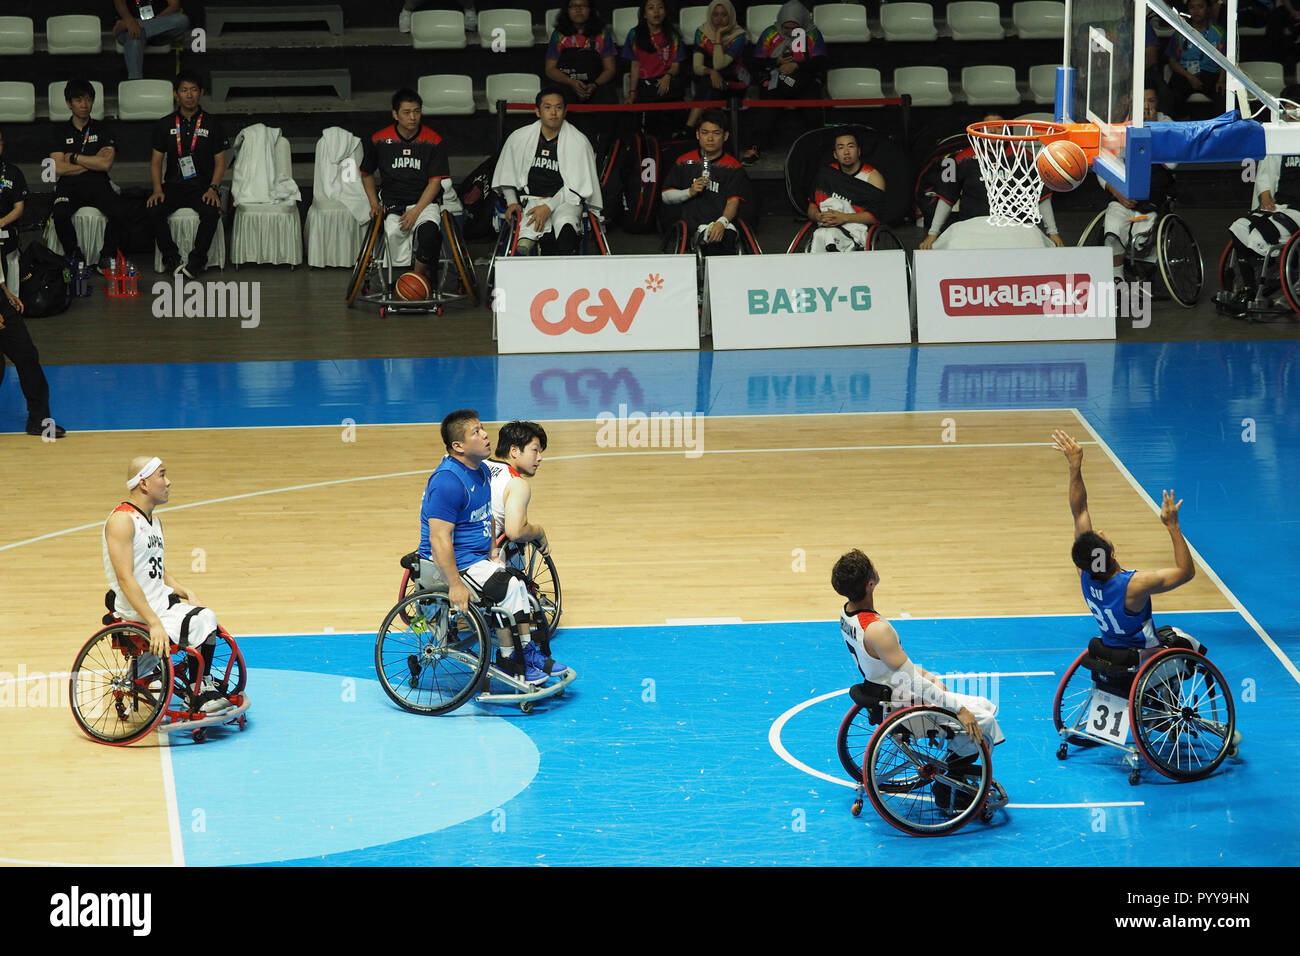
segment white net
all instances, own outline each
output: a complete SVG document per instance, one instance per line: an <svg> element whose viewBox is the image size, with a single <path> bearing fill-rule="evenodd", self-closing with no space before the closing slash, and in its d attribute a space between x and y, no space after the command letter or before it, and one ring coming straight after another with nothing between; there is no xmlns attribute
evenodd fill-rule
<svg viewBox="0 0 1300 956"><path fill-rule="evenodd" d="M1035 226L1040 222L1039 203L1044 187L1036 166L1037 155L1043 144L1038 137L1058 131L1062 128L1045 122L1009 120L974 124L968 128L968 135L979 164L987 192L991 223L997 226Z"/></svg>

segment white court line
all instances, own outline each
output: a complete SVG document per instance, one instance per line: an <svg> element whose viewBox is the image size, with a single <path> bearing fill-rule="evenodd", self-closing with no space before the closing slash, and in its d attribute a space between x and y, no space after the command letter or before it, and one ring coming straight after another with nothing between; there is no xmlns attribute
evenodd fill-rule
<svg viewBox="0 0 1300 956"><path fill-rule="evenodd" d="M1188 547L1193 558L1204 568L1205 572L1230 602L1234 608L1256 633L1296 682L1300 685L1300 668L1286 655L1235 595L1225 584L1201 554L1187 541ZM1076 408L1074 412L1082 426L1092 434L1098 446L1102 449L1140 497L1147 502L1156 515L1160 515L1161 507L1145 491L1119 458L1100 437L1080 412Z"/></svg>
<svg viewBox="0 0 1300 956"><path fill-rule="evenodd" d="M848 687L806 700L791 708L777 718L769 730L768 743L781 759L802 772L831 783L856 790L855 784L840 777L832 776L809 766L793 756L784 745L781 739L781 732L788 721L804 710L819 703L848 693ZM1146 805L1141 801L1127 802L1096 802L1049 804L1027 804L1007 803L1007 809L1059 809L1102 808ZM1005 677L1018 676L1052 676L1054 672L998 672L987 676Z"/></svg>
<svg viewBox="0 0 1300 956"><path fill-rule="evenodd" d="M168 825L173 865L184 866L185 862L174 775L168 734L159 733L162 772L167 809Z"/></svg>

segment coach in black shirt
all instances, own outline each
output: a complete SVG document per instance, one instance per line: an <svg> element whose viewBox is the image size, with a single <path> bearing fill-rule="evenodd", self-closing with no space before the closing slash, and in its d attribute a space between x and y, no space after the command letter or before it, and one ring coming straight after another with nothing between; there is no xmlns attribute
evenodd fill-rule
<svg viewBox="0 0 1300 956"><path fill-rule="evenodd" d="M157 122L152 135L151 175L153 191L147 202L152 228L163 257L163 271L169 274L179 272L191 278L197 277L206 266L210 246L221 218L219 186L226 170L225 152L229 144L222 122L202 109L199 102L204 90L201 78L193 71L183 71L176 76L173 86L178 110ZM168 215L182 208L195 210L200 220L194 245L184 266L168 224Z"/></svg>
<svg viewBox="0 0 1300 956"><path fill-rule="evenodd" d="M112 271L115 254L122 252L120 244L122 232L122 204L110 181L109 173L115 158L115 140L110 128L90 118L95 96L93 85L83 79L72 79L64 87L64 96L72 115L69 121L57 126L51 159L58 179L52 211L55 229L65 254L71 261L80 251L72 217L77 210L86 206L96 207L107 219L105 238L98 265L101 271Z"/></svg>

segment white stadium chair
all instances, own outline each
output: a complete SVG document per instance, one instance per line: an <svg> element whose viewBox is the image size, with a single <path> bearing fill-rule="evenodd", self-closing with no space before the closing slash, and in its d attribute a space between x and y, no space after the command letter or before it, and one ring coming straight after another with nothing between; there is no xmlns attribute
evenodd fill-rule
<svg viewBox="0 0 1300 956"><path fill-rule="evenodd" d="M880 13L882 26L887 42L908 41L926 42L935 40L938 35L934 20L934 12L931 3L913 2L892 2L882 4Z"/></svg>
<svg viewBox="0 0 1300 956"><path fill-rule="evenodd" d="M880 70L873 68L840 68L832 69L827 72L827 94L833 99L860 99L884 97Z"/></svg>
<svg viewBox="0 0 1300 956"><path fill-rule="evenodd" d="M426 75L419 78L417 90L423 102L423 112L427 115L472 115L475 110L471 76L450 74L451 75Z"/></svg>
<svg viewBox="0 0 1300 956"><path fill-rule="evenodd" d="M19 81L0 81L0 122L32 122L36 119L35 100L35 87L31 83Z"/></svg>
<svg viewBox="0 0 1300 956"><path fill-rule="evenodd" d="M463 11L419 10L412 13L411 26L411 36L414 49L465 49L467 44Z"/></svg>
<svg viewBox="0 0 1300 956"><path fill-rule="evenodd" d="M98 16L77 14L48 17L46 24L47 50L52 55L97 54L101 51L101 28Z"/></svg>
<svg viewBox="0 0 1300 956"><path fill-rule="evenodd" d="M1056 0L1022 0L1013 4L1012 17L1018 36L1023 39L1059 39L1064 37L1065 4Z"/></svg>
<svg viewBox="0 0 1300 956"><path fill-rule="evenodd" d="M123 80L118 87L118 116L123 121L146 120L156 120L173 109L174 105L172 84L166 80L156 79Z"/></svg>
<svg viewBox="0 0 1300 956"><path fill-rule="evenodd" d="M828 43L862 43L870 40L870 30L867 23L866 8L858 4L844 3L826 3L817 5L813 9L814 24Z"/></svg>
<svg viewBox="0 0 1300 956"><path fill-rule="evenodd" d="M107 218L97 207L83 206L72 214L72 222L79 245L86 258L87 266L93 269L98 261L103 245L106 230ZM64 255L65 251L59 241L52 216L47 222L43 235L43 241L55 254Z"/></svg>
<svg viewBox="0 0 1300 956"><path fill-rule="evenodd" d="M355 169L362 161L363 143L351 133L341 138L337 133L327 137L323 132L316 146L313 174L313 200L308 212L303 231L307 265L316 268L349 267L354 264L360 249L367 220L358 221L353 210L341 199L325 195L330 168L337 168L341 162L339 152L346 153L348 143L353 143L350 158ZM334 153L327 151L331 140L338 144Z"/></svg>
<svg viewBox="0 0 1300 956"><path fill-rule="evenodd" d="M946 10L946 20L954 41L966 41L1003 39L1004 31L1001 22L999 5L991 0L957 0L957 2L949 3Z"/></svg>
<svg viewBox="0 0 1300 956"><path fill-rule="evenodd" d="M34 21L28 16L0 16L0 56L9 55L31 55L34 51Z"/></svg>
<svg viewBox="0 0 1300 956"><path fill-rule="evenodd" d="M499 39L504 40L504 49L511 49L533 46L534 39L530 13L523 9L495 9L479 11L477 28L481 47L489 50Z"/></svg>
<svg viewBox="0 0 1300 956"><path fill-rule="evenodd" d="M893 84L898 95L911 95L913 106L949 106L954 102L949 83L948 72L942 67L922 66L898 67L893 76Z"/></svg>
<svg viewBox="0 0 1300 956"><path fill-rule="evenodd" d="M1268 92L1276 96L1280 95L1285 84L1283 64L1279 62L1263 61L1248 61L1239 63L1240 69Z"/></svg>
<svg viewBox="0 0 1300 956"><path fill-rule="evenodd" d="M526 102L531 106L541 88L540 78L537 74L515 73L490 74L486 80L486 90L489 113L497 113L497 100L521 103Z"/></svg>
<svg viewBox="0 0 1300 956"><path fill-rule="evenodd" d="M1056 87L1056 71L1060 67L1056 64L1043 64L1030 67L1029 74L1029 86L1032 101L1036 103L1055 103Z"/></svg>
<svg viewBox="0 0 1300 956"><path fill-rule="evenodd" d="M963 68L961 76L962 89L969 105L986 106L1020 104L1021 95L1017 86L1014 67L998 65L978 65Z"/></svg>
<svg viewBox="0 0 1300 956"><path fill-rule="evenodd" d="M170 232L182 261L187 260L194 245L200 221L198 213L191 209L178 209L169 215L167 221ZM224 269L226 261L226 247L224 221L219 223L210 245L206 264L208 268ZM160 273L163 268L163 254L155 245L154 270ZM350 266L355 259L355 250L353 256L346 264Z"/></svg>
<svg viewBox="0 0 1300 956"><path fill-rule="evenodd" d="M551 34L556 28L560 12L560 8L551 8L546 10L544 23L548 43Z"/></svg>
<svg viewBox="0 0 1300 956"><path fill-rule="evenodd" d="M67 80L59 80L50 83L48 89L48 112L50 120L56 122L63 122L71 119L71 112L64 95ZM95 120L103 120L105 116L105 98L103 84L97 80L91 80L91 85L95 92L95 99L91 112L91 118Z"/></svg>
<svg viewBox="0 0 1300 956"><path fill-rule="evenodd" d="M236 198L231 240L230 258L233 264L256 263L299 265L303 259L301 224L297 200L240 203ZM292 179L292 154L289 140L282 135L276 139L272 155L275 182ZM265 162L265 157L244 156L242 151L235 161L236 170L240 161Z"/></svg>
<svg viewBox="0 0 1300 956"><path fill-rule="evenodd" d="M688 45L692 43L697 29L705 23L708 15L708 6L702 5L680 7L679 11L678 26L685 41Z"/></svg>
<svg viewBox="0 0 1300 956"><path fill-rule="evenodd" d="M755 42L766 28L774 24L779 13L781 4L759 4L748 8L746 15L746 26L751 44Z"/></svg>
<svg viewBox="0 0 1300 956"><path fill-rule="evenodd" d="M637 25L639 8L634 6L616 8L613 13L612 21L616 44L621 49L629 33Z"/></svg>

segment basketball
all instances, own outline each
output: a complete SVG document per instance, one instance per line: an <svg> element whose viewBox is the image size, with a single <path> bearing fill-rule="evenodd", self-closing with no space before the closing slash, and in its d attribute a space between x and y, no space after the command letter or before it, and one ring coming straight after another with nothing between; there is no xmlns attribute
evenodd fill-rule
<svg viewBox="0 0 1300 956"><path fill-rule="evenodd" d="M426 300L431 297L431 287L426 278L418 273L412 271L401 274L396 283L396 293L399 298L409 301Z"/></svg>
<svg viewBox="0 0 1300 956"><path fill-rule="evenodd" d="M1052 191L1061 192L1070 191L1081 185L1087 175L1089 167L1087 156L1082 147L1068 140L1059 140L1049 144L1042 149L1036 159L1037 170L1045 186Z"/></svg>

